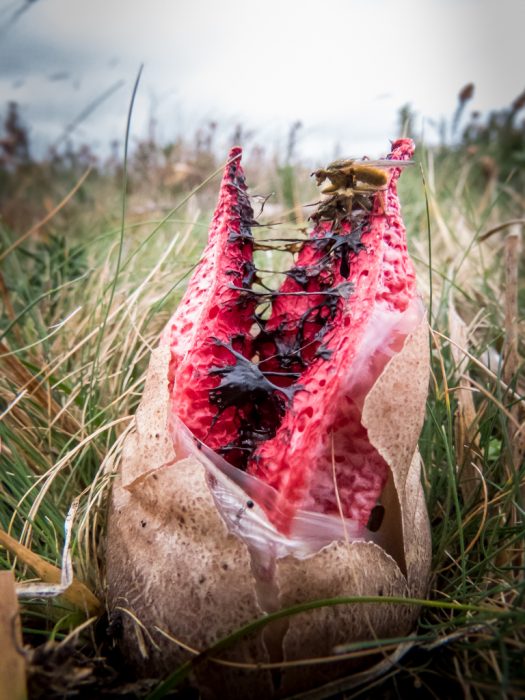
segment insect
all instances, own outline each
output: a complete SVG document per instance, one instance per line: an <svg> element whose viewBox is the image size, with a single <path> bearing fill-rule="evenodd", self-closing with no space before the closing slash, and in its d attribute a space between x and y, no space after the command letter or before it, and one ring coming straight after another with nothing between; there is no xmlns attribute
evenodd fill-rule
<svg viewBox="0 0 525 700"><path fill-rule="evenodd" d="M389 160L390 159L373 160L341 159L333 162L324 169L319 169L312 173L316 178L318 187L328 179L331 183L322 189L322 194L342 193L349 189L355 193L365 193L374 192L386 188L388 181L388 169L394 167L404 167L413 163L413 161Z"/></svg>
<svg viewBox="0 0 525 700"><path fill-rule="evenodd" d="M315 221L335 219L337 225L354 209L369 211L371 207L371 200L372 196L385 190L389 180L389 168L410 166L414 161L388 160L390 159L374 160L342 159L333 162L326 167L317 170L312 173L320 187L327 179L329 183L322 188L321 193L331 197L322 201L320 206L311 218Z"/></svg>

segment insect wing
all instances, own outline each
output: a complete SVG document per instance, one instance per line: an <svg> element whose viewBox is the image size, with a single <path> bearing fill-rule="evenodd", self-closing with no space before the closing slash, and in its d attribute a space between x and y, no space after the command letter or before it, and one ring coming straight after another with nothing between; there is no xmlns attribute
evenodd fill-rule
<svg viewBox="0 0 525 700"><path fill-rule="evenodd" d="M317 172L325 172L328 170L339 170L352 167L353 166L360 166L383 167L387 168L396 167L404 167L415 164L415 160L399 160L384 158L386 159L378 159L374 160L365 158L346 158L337 160L329 164L324 170L321 169Z"/></svg>
<svg viewBox="0 0 525 700"><path fill-rule="evenodd" d="M356 163L362 166L368 166L381 168L404 167L412 165L416 162L412 160L405 160L383 159L379 159L377 160L363 160Z"/></svg>

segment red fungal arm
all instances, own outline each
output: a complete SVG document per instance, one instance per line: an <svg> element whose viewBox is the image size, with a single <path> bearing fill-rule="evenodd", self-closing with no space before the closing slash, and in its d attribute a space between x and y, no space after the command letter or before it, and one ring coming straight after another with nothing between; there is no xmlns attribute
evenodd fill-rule
<svg viewBox="0 0 525 700"><path fill-rule="evenodd" d="M254 302L247 298L237 288L245 286L245 281L252 273L253 240L250 228L253 218L253 214L246 191L244 175L240 162L242 150L237 147L230 150L221 185L218 204L210 227L208 244L189 282L185 295L164 332L168 334L171 350L169 378L174 410L191 431L214 450L226 445L238 431L239 421L235 407L231 406L222 412L210 402L209 392L220 384L220 376L213 374L212 369L236 364L231 351L224 346L230 343L233 349L248 358L251 354L250 329L253 323Z"/></svg>
<svg viewBox="0 0 525 700"><path fill-rule="evenodd" d="M292 405L274 437L260 445L250 462L249 471L276 488L279 494L274 510L269 514L279 529L287 531L296 508L338 514L339 508L336 496L336 486L344 515L365 525L386 481L387 465L370 443L360 421L362 400L386 361L388 355L370 362L374 372L366 371L366 381L352 375L352 366L366 354L365 340L367 331L376 314L384 311L398 315L406 310L415 296L415 276L407 254L405 229L400 214L396 185L401 170L393 168L386 198L376 198L368 232L363 235L362 242L367 248L351 260L349 281L354 284L354 291L338 314L333 326L322 342L331 353L330 359L316 358L298 380L303 390L296 392ZM395 142L390 158L408 161L413 153L413 143L406 139Z"/></svg>
<svg viewBox="0 0 525 700"><path fill-rule="evenodd" d="M231 149L222 179L218 203L209 229L207 245L191 276L184 295L176 310L164 330L164 335L169 337L171 356L169 372L170 384L173 384L176 369L188 351L194 344L199 325L209 314L208 306L211 299L210 291L216 274L216 267L223 254L227 257L231 245L228 241L229 220L236 217L233 209L236 205L237 194L234 188L236 175L244 184L244 176L240 163L242 151L239 147Z"/></svg>

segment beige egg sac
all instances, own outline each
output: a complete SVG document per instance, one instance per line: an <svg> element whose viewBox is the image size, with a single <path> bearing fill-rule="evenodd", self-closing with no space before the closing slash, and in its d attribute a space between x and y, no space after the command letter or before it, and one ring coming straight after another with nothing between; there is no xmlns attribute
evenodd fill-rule
<svg viewBox="0 0 525 700"><path fill-rule="evenodd" d="M161 679L233 631L273 610L321 599L350 596L426 596L431 555L429 525L420 478L420 457L416 447L423 420L428 381L428 325L424 318L384 368L365 400L362 420L371 442L390 467L390 476L380 500L386 511L375 541L336 541L303 558L289 554L276 559L262 570L259 565L260 553L252 552L219 511L211 487L213 481L204 462L180 450L176 455L169 429L168 367L170 352L166 340L152 353L145 389L133 430L126 439L111 496L107 537L108 606L111 614L122 618L121 649L131 669L138 674ZM334 656L339 646L359 641L402 636L413 630L419 611L415 605L357 603L318 608L278 621L239 641L215 658L198 660L190 679L206 698L284 697L329 683L373 665L379 672L388 670L389 660L384 655L319 663L313 660ZM304 665L276 664L305 659Z"/></svg>

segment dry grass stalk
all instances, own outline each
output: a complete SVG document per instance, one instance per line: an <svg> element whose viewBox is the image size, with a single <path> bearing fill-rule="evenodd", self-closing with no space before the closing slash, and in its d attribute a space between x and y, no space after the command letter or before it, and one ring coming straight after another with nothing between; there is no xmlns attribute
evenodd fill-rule
<svg viewBox="0 0 525 700"><path fill-rule="evenodd" d="M14 577L11 571L1 571L0 576L0 700L23 700L27 699L26 678L26 668L25 659L22 652L22 639L17 597Z"/></svg>
<svg viewBox="0 0 525 700"><path fill-rule="evenodd" d="M521 362L518 347L518 287L519 257L521 238L521 226L517 224L512 226L510 233L505 237L505 317L504 326L505 334L504 349L503 380L510 386L516 386ZM525 453L525 413L523 400L511 400L510 412L514 420L508 422L508 433L510 444L510 458L509 471L511 478L518 473ZM524 547L523 543L504 555L502 563L514 563L520 573L519 577L523 576ZM508 518L509 525L515 526L522 521L522 516L514 504ZM522 497L525 496L525 487L522 483L521 489Z"/></svg>
<svg viewBox="0 0 525 700"><path fill-rule="evenodd" d="M12 303L9 289L5 281L4 276L0 270L0 295L2 299L6 315L10 322L14 321L16 317L16 314ZM16 324L13 328L13 332L15 335L17 340L22 347L25 344L20 330Z"/></svg>
<svg viewBox="0 0 525 700"><path fill-rule="evenodd" d="M473 398L469 373L466 367L469 358L461 349L467 350L468 344L467 326L457 312L451 294L448 314L450 338L452 342L450 348L455 364L458 387L456 394L457 402L457 408L455 424L456 436L457 464L460 472L459 480L463 496L468 502L479 491L479 487L482 481L478 464L477 454L479 446L478 429L478 416Z"/></svg>
<svg viewBox="0 0 525 700"><path fill-rule="evenodd" d="M518 349L518 288L519 258L521 239L521 225L515 225L505 239L505 333L503 378L507 385L512 385L517 379L521 361ZM509 437L512 443L513 470L518 470L525 452L525 413L523 401L514 401L510 411L520 426L517 430L514 425L509 424Z"/></svg>

